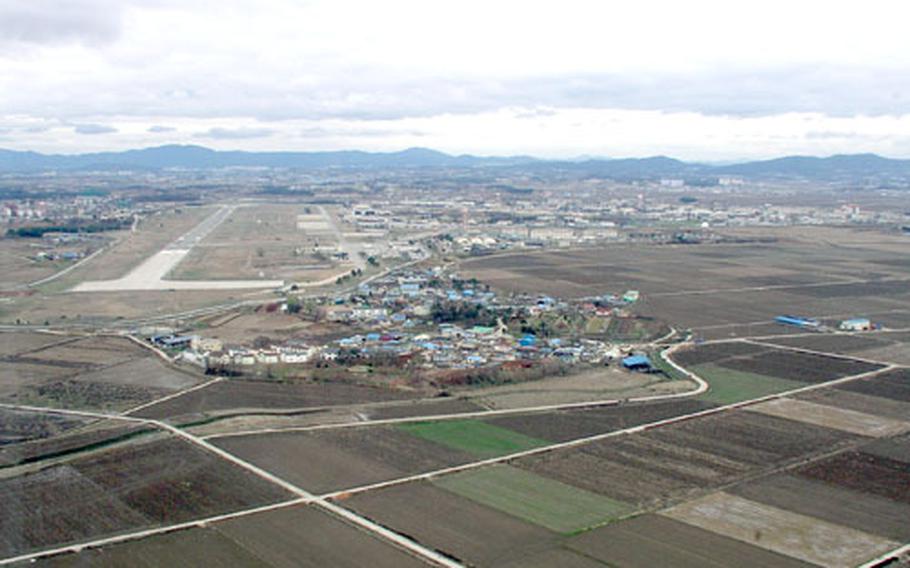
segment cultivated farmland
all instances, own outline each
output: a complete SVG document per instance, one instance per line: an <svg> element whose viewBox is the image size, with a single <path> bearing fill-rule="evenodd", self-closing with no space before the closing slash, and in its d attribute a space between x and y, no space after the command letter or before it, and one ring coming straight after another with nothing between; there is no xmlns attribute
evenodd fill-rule
<svg viewBox="0 0 910 568"><path fill-rule="evenodd" d="M381 568L424 566L419 560L316 509L304 506L296 506L258 514L152 538L56 558L47 563L52 566L120 566L127 565L151 568L167 568L177 565L204 565L289 568L293 566L353 568L367 564Z"/></svg>
<svg viewBox="0 0 910 568"><path fill-rule="evenodd" d="M470 453L479 457L490 457L522 451L547 444L545 441L477 420L453 420L440 422L411 423L398 426L401 430L413 435L450 448Z"/></svg>
<svg viewBox="0 0 910 568"><path fill-rule="evenodd" d="M297 433L292 432L221 438L214 440L217 445L315 493L324 493L382 481L471 461L471 454L438 445L395 428L378 428L353 428Z"/></svg>
<svg viewBox="0 0 910 568"><path fill-rule="evenodd" d="M6 522L0 543L0 553L8 556L51 545L77 541L145 527L192 519L289 498L288 494L240 469L181 441L166 438L150 439L88 455L39 469L27 470L16 476L7 475L0 482L0 515Z"/></svg>
<svg viewBox="0 0 910 568"><path fill-rule="evenodd" d="M496 465L481 469L458 473L440 478L435 485L482 504L561 533L570 533L601 524L630 512L631 508L626 504L506 465Z"/></svg>
<svg viewBox="0 0 910 568"><path fill-rule="evenodd" d="M149 407L135 413L139 416L151 418L171 418L212 414L227 414L262 409L295 409L319 407L339 404L399 400L415 398L413 393L388 389L333 383L285 382L229 379Z"/></svg>
<svg viewBox="0 0 910 568"><path fill-rule="evenodd" d="M11 403L72 409L107 410L124 410L202 382L201 377L188 371L167 366L149 351L124 338L99 336L93 337L67 337L53 336L54 342L46 342L46 336L28 346L27 342L20 343L17 352L4 356L5 381L0 386L0 401Z"/></svg>
<svg viewBox="0 0 910 568"><path fill-rule="evenodd" d="M425 482L417 482L358 495L344 501L346 506L399 532L409 535L418 541L467 563L482 566L496 566L556 547L558 535L546 529L477 503Z"/></svg>

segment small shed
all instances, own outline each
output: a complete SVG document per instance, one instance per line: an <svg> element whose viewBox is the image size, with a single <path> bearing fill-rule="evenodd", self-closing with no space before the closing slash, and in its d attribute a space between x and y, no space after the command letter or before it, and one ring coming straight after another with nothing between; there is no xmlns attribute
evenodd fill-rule
<svg viewBox="0 0 910 568"><path fill-rule="evenodd" d="M622 359L622 364L626 369L638 371L650 371L653 367L653 366L650 360L647 356L638 354L640 355L631 355Z"/></svg>
<svg viewBox="0 0 910 568"><path fill-rule="evenodd" d="M872 329L872 324L870 320L865 318L854 318L850 319L844 320L839 324L839 329L846 331L864 331Z"/></svg>

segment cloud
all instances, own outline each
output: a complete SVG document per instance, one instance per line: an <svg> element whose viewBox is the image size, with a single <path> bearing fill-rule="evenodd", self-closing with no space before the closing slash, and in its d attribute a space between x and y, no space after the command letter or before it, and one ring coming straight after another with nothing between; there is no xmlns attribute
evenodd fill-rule
<svg viewBox="0 0 910 568"><path fill-rule="evenodd" d="M497 139L504 154L530 141L471 118L507 111L520 120L501 126L510 129L556 124L568 128L576 123L560 118L573 109L659 113L666 129L673 126L670 115L692 113L704 117L769 118L761 123L780 129L755 133L770 151L781 136L833 146L838 140L863 142L878 134L861 130L858 138L805 136L808 130L774 117L797 114L819 114L834 118L899 117L910 113L910 56L903 27L909 9L893 1L867 0L863 11L841 4L779 0L735 4L716 0L646 0L622 4L564 0L558 10L538 2L465 0L439 17L438 8L417 0L306 0L0 0L0 112L35 124L54 124L53 133L21 133L22 144L72 145L72 152L91 145L159 143L165 133L178 142L248 140L237 147L358 144L368 147L398 147L404 140L425 143L443 134L414 121L476 128L475 133L458 132L488 152L483 139ZM56 137L62 127L115 123L122 134L116 137ZM623 154L622 149L592 146L572 152ZM851 131L853 124L824 124L812 130ZM668 152L656 134L654 153ZM604 131L617 132L617 125L603 123ZM463 29L471 29L471 42L463 41ZM822 6L825 25L815 25ZM513 25L516 12L521 14L522 26Z"/></svg>
<svg viewBox="0 0 910 568"><path fill-rule="evenodd" d="M0 5L0 43L53 44L74 42L96 45L113 41L119 36L122 28L122 4L114 0L4 0Z"/></svg>
<svg viewBox="0 0 910 568"><path fill-rule="evenodd" d="M406 136L419 137L427 135L423 131L412 129L379 128L375 127L353 127L349 126L341 127L310 127L299 130L300 136L304 138L316 139L349 137L350 138L381 138L397 136Z"/></svg>
<svg viewBox="0 0 910 568"><path fill-rule="evenodd" d="M225 139L248 139L263 138L271 136L274 132L273 130L264 128L246 128L248 127L234 128L214 127L205 132L198 133L194 136L202 138Z"/></svg>
<svg viewBox="0 0 910 568"><path fill-rule="evenodd" d="M114 127L100 124L78 124L73 126L73 131L78 134L91 135L114 133L118 132L118 129Z"/></svg>

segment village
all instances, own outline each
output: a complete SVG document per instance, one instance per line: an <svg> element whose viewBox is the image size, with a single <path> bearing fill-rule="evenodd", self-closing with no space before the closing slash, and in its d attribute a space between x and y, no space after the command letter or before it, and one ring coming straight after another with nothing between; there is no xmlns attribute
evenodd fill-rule
<svg viewBox="0 0 910 568"><path fill-rule="evenodd" d="M639 318L630 309L641 297L635 289L571 302L544 295L514 294L502 297L477 279L464 279L442 266L424 269L406 268L361 285L351 293L330 298L301 300L293 295L264 309L336 325L351 332L335 339L320 344L294 339L276 343L258 340L241 344L229 344L201 333L179 335L168 329L144 329L138 333L179 361L203 368L210 373L262 375L276 373L276 368L300 367L372 365L426 370L495 368L522 369L544 362L572 365L580 363L601 365L622 359L632 369L646 371L655 370L645 355L636 352L636 345L655 338L665 327L649 319Z"/></svg>

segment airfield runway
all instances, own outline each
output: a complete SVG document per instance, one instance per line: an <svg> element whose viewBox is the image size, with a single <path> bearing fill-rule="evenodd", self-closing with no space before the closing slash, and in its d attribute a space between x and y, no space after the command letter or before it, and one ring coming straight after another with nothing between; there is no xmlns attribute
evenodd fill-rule
<svg viewBox="0 0 910 568"><path fill-rule="evenodd" d="M284 280L165 280L166 275L181 262L195 245L201 241L234 212L237 206L223 206L188 232L157 253L147 259L122 278L111 280L89 281L81 283L73 288L73 292L105 292L163 290L218 290L241 289L276 288L284 285Z"/></svg>

